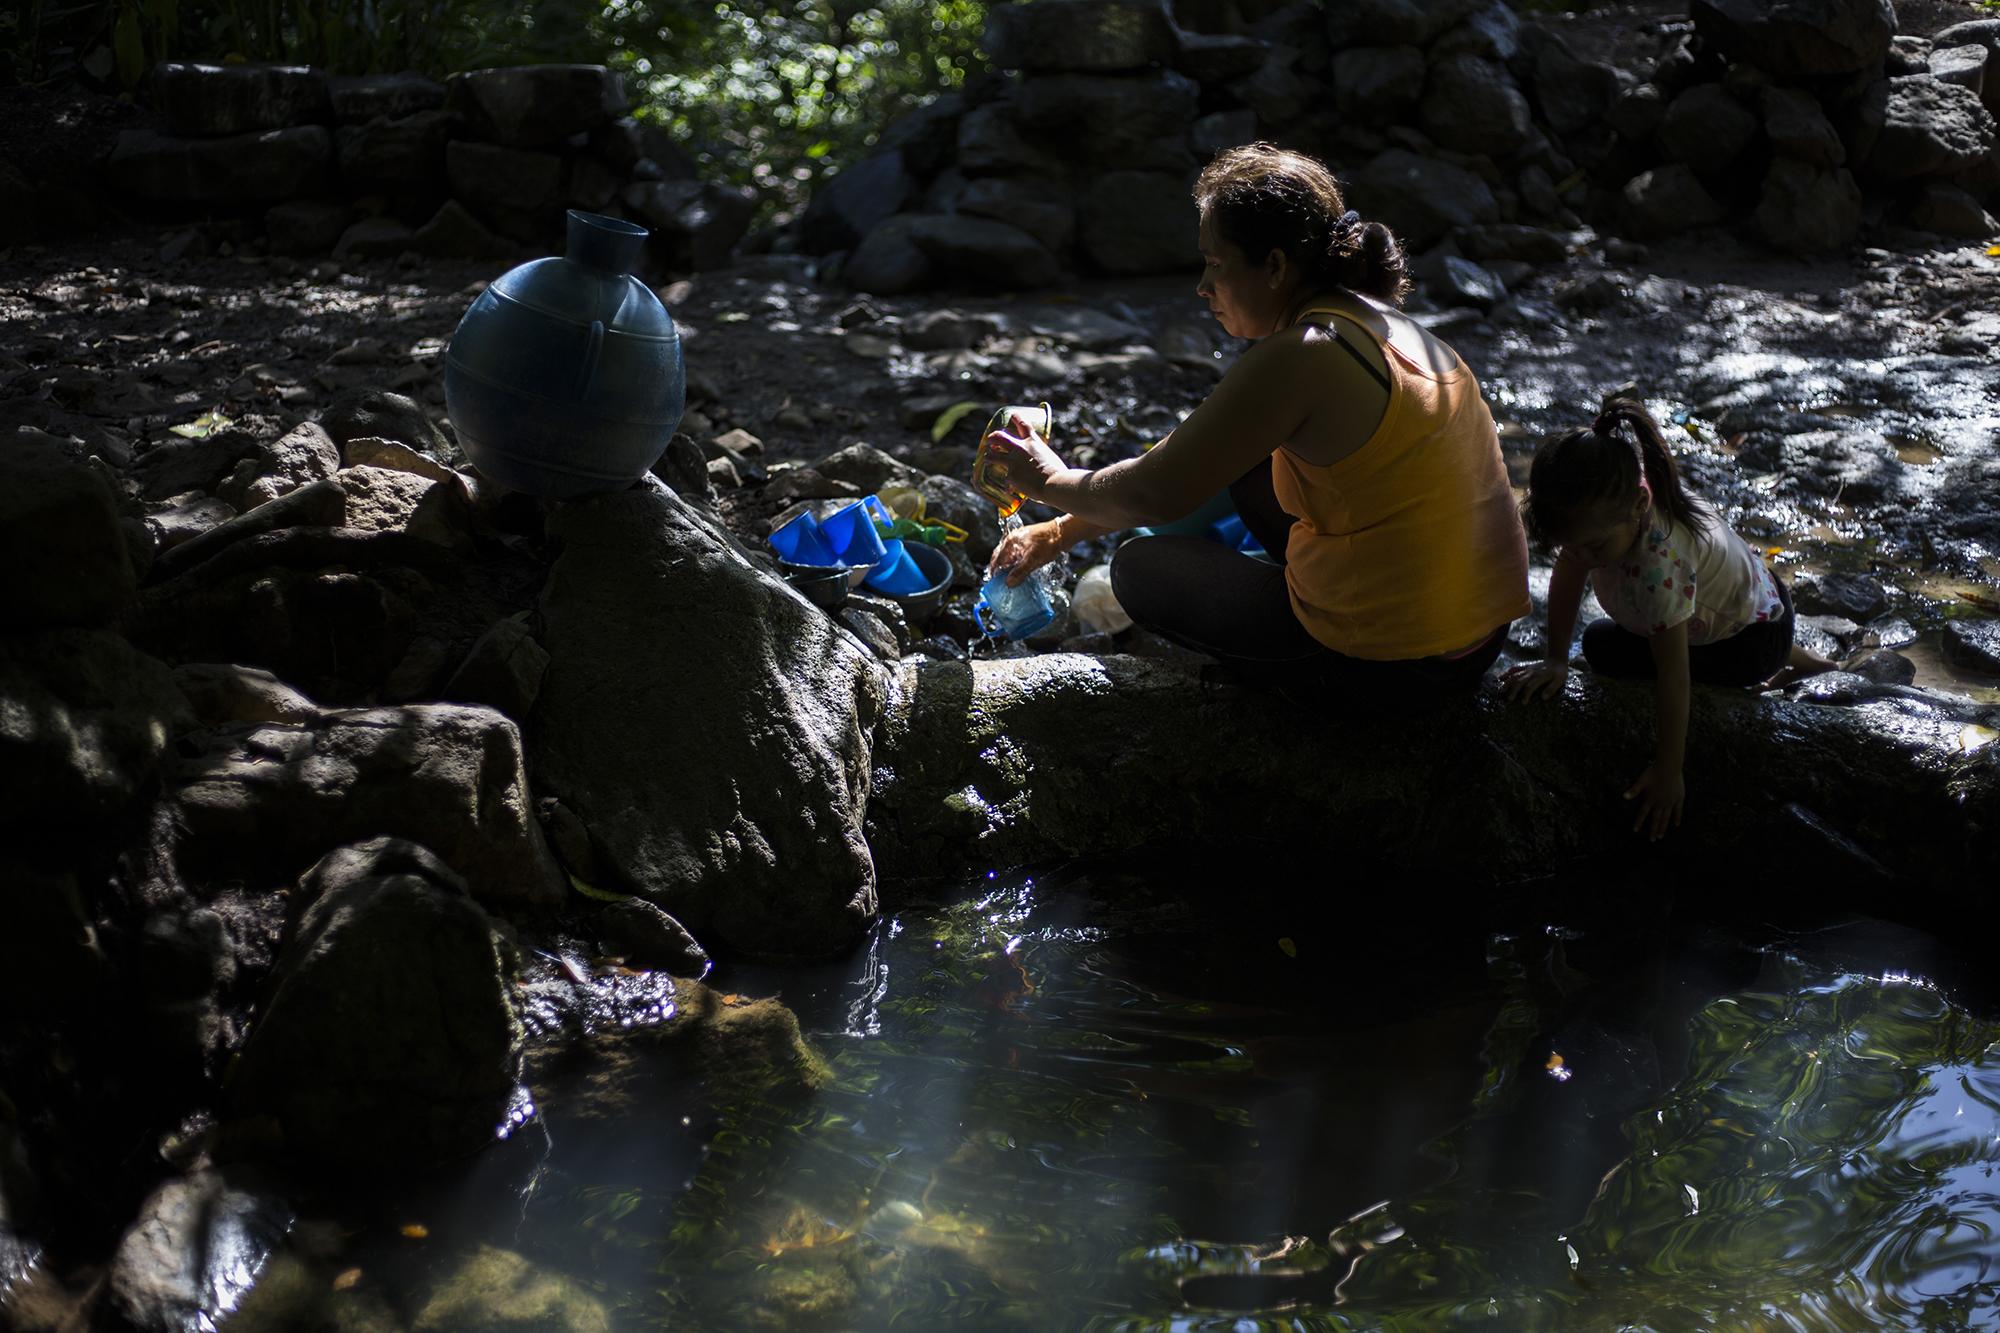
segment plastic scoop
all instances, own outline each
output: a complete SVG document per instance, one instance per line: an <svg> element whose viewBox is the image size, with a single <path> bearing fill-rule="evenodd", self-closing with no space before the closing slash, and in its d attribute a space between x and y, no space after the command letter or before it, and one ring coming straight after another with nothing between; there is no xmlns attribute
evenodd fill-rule
<svg viewBox="0 0 2000 1333"><path fill-rule="evenodd" d="M926 590L930 582L906 549L901 539L890 539L884 544L888 551L884 558L863 581L866 587L894 596L906 596Z"/></svg>
<svg viewBox="0 0 2000 1333"><path fill-rule="evenodd" d="M829 566L841 563L836 557L814 515L809 510L802 512L771 533L768 542L780 558L788 563L800 565Z"/></svg>

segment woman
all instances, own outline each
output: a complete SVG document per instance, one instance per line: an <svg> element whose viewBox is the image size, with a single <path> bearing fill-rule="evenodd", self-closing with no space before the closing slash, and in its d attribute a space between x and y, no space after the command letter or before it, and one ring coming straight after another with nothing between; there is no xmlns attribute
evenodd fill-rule
<svg viewBox="0 0 2000 1333"><path fill-rule="evenodd" d="M1500 652L1509 622L1528 612L1526 543L1490 416L1470 371L1449 347L1395 309L1407 285L1401 252L1390 230L1347 211L1333 174L1307 155L1259 143L1223 152L1201 173L1195 188L1204 272L1197 289L1227 333L1255 341L1201 405L1155 448L1096 471L1070 468L1040 440L996 432L989 441L1015 489L1066 513L1008 534L993 558L1014 583L1084 538L1185 516L1224 486L1272 563L1193 537L1149 536L1122 545L1112 562L1113 591L1136 623L1283 689L1322 684L1422 694L1473 689Z"/></svg>

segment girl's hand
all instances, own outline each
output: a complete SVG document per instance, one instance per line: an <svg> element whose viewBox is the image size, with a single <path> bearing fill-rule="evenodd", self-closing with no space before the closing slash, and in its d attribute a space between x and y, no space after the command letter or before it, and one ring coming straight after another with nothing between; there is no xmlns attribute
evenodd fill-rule
<svg viewBox="0 0 2000 1333"><path fill-rule="evenodd" d="M1066 465L1049 445L1031 432L1015 434L1005 430L996 430L984 437L983 443L988 451L987 475L1031 499L1042 500L1048 482L1066 469Z"/></svg>
<svg viewBox="0 0 2000 1333"><path fill-rule="evenodd" d="M1528 700L1543 696L1559 697L1565 689L1570 668L1566 661L1545 660L1541 662L1518 665L1510 668L1501 675L1502 689L1510 700Z"/></svg>
<svg viewBox="0 0 2000 1333"><path fill-rule="evenodd" d="M1649 824L1648 841L1659 841L1670 824L1677 827L1681 822L1685 791L1681 771L1678 766L1669 767L1657 760L1647 768L1624 794L1626 801L1638 797L1640 801L1638 817L1633 827L1636 834Z"/></svg>
<svg viewBox="0 0 2000 1333"><path fill-rule="evenodd" d="M1017 586L1033 572L1060 557L1071 543L1063 537L1061 518L1020 527L1004 534L989 560L987 571L989 576L997 571L1006 571L1008 586Z"/></svg>

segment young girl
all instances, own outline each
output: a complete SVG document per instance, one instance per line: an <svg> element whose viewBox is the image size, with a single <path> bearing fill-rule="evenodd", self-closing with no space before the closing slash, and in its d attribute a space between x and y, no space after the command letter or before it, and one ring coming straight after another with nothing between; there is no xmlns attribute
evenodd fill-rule
<svg viewBox="0 0 2000 1333"><path fill-rule="evenodd" d="M1658 726L1655 758L1623 796L1639 802L1635 831L1646 827L1653 841L1682 819L1683 773L1690 681L1744 687L1759 685L1787 667L1803 673L1827 669L1833 664L1793 644L1794 616L1789 592L1752 549L1684 486L1660 429L1636 402L1612 401L1589 429L1571 431L1542 446L1533 460L1523 515L1534 537L1560 547L1549 588L1545 661L1510 668L1501 679L1510 698L1559 696L1567 679L1571 638L1586 578L1611 618L1596 620L1583 631L1582 650L1593 670L1606 675L1654 675L1657 681Z"/></svg>

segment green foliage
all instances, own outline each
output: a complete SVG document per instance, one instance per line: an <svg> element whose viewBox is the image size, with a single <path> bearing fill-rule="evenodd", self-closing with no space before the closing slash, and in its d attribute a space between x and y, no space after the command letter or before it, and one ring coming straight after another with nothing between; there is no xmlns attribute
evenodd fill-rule
<svg viewBox="0 0 2000 1333"><path fill-rule="evenodd" d="M0 65L31 84L81 75L102 85L137 93L152 65L166 59L310 63L340 74L415 70L436 75L464 69L545 61L603 62L622 71L642 116L665 126L691 147L708 175L752 185L781 213L797 206L814 181L855 162L896 114L939 92L955 89L982 64L986 0L540 0L524 5L495 0L30 0L0 16Z"/></svg>
<svg viewBox="0 0 2000 1333"><path fill-rule="evenodd" d="M881 128L898 113L935 93L955 88L985 60L978 48L987 10L983 0L717 0L607 0L601 19L615 65L622 69L645 114L671 128L715 173L756 187L782 210L795 206L812 181L837 172L863 155Z"/></svg>
<svg viewBox="0 0 2000 1333"><path fill-rule="evenodd" d="M0 24L0 52L23 82L37 83L81 75L129 90L136 89L152 66L162 60L263 61L313 64L337 73L391 72L409 69L435 73L499 63L602 59L603 37L596 27L601 0L541 0L528 7L493 0L84 0L69 5L35 0Z"/></svg>

